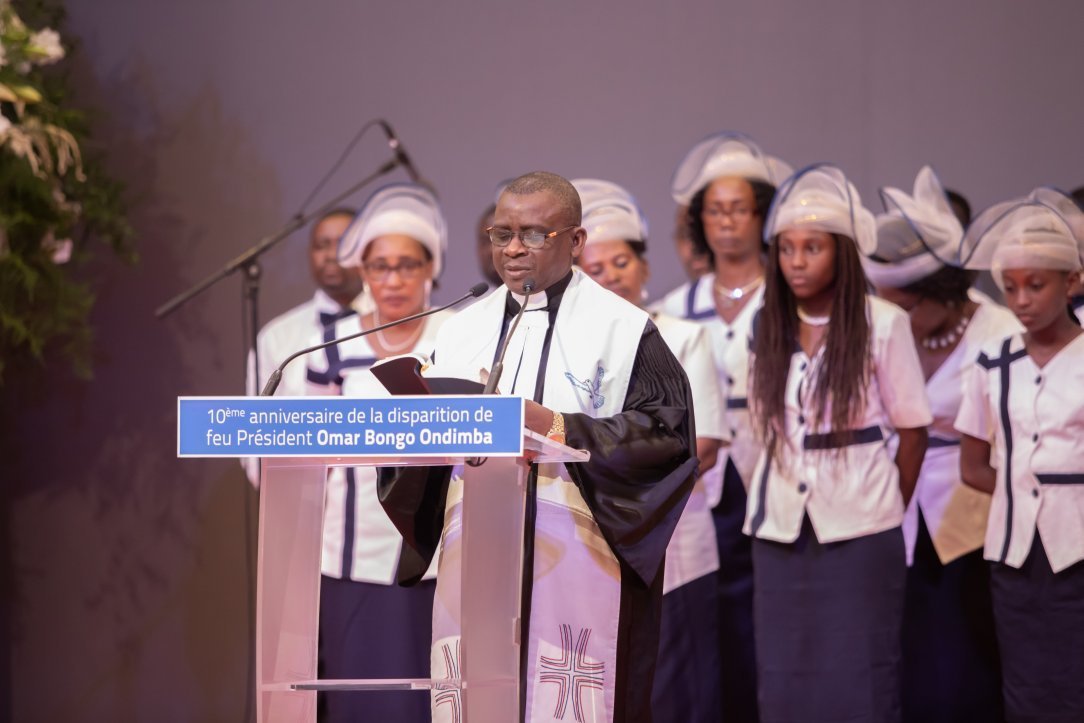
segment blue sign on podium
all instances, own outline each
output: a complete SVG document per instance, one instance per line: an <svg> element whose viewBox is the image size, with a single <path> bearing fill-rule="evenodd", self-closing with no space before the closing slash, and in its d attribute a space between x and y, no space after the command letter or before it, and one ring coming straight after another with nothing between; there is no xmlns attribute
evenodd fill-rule
<svg viewBox="0 0 1084 723"><path fill-rule="evenodd" d="M397 456L436 457L453 455L474 456L522 456L524 407L521 397L481 396L400 396L378 399L338 397L178 397L178 457L260 457Z"/></svg>

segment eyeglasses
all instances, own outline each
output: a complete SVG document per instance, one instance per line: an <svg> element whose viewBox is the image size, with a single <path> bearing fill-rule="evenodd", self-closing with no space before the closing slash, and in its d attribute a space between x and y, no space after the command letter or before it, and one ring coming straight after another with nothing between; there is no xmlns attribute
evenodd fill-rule
<svg viewBox="0 0 1084 723"><path fill-rule="evenodd" d="M518 235L523 246L530 249L538 249L543 247L546 241L572 229L579 228L574 224L561 229L547 233L533 229L529 230L521 230L517 232L510 229L498 227L488 227L486 231L492 245L499 247L506 247Z"/></svg>
<svg viewBox="0 0 1084 723"><path fill-rule="evenodd" d="M751 207L743 205L737 205L729 208L721 206L705 206L702 213L706 216L713 219L720 219L724 216L728 216L737 221L748 221L755 213L755 209Z"/></svg>
<svg viewBox="0 0 1084 723"><path fill-rule="evenodd" d="M367 274L381 281L388 279L393 272L397 272L402 279L414 279L421 274L427 263L416 259L402 259L398 264L393 266L384 261L367 262L362 265Z"/></svg>

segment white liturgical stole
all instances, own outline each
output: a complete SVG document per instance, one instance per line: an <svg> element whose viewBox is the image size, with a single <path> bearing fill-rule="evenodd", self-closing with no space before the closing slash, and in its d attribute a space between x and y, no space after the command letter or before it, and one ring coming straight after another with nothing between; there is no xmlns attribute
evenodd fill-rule
<svg viewBox="0 0 1084 723"><path fill-rule="evenodd" d="M525 675L527 721L575 720L605 722L613 719L621 588L620 566L563 463L538 464L531 618ZM556 411L606 417L622 411L647 314L599 286L576 269L560 301L548 345L541 403ZM447 503L434 611L432 677L458 677L459 605L462 468L454 469ZM504 318L506 295L498 291L455 317L439 333L432 376L457 376L478 380L493 362ZM534 398L550 320L545 292L532 296L520 324L510 340L499 387L502 393ZM437 692L433 699L433 720L439 723L459 721L453 701Z"/></svg>

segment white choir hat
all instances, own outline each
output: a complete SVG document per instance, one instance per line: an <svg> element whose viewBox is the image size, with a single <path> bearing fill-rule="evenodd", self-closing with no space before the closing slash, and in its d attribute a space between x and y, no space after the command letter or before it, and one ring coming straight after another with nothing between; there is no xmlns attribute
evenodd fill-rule
<svg viewBox="0 0 1084 723"><path fill-rule="evenodd" d="M815 164L799 171L786 180L777 191L764 227L765 238L769 240L788 229L801 228L845 236L853 240L863 255L871 254L877 245L876 221L872 213L863 206L857 190L838 167L828 164Z"/></svg>
<svg viewBox="0 0 1084 723"><path fill-rule="evenodd" d="M494 195L494 203L497 203L506 189L515 179L511 178L508 178L501 181L495 186Z"/></svg>
<svg viewBox="0 0 1084 723"><path fill-rule="evenodd" d="M989 269L999 287L1004 290L1003 273L1005 269L1027 268L1078 271L1084 266L1084 239L1078 239L1069 221L1056 208L1030 197L999 203L980 214L967 230L961 249L961 259L969 269Z"/></svg>
<svg viewBox="0 0 1084 723"><path fill-rule="evenodd" d="M1058 212L1070 227L1078 241L1084 240L1084 212L1073 198L1064 192L1056 188L1048 186L1036 187L1026 199L1040 202Z"/></svg>
<svg viewBox="0 0 1084 723"><path fill-rule="evenodd" d="M927 165L920 169L916 177L912 196L895 187L885 187L879 192L887 212L877 216L877 243L873 254L862 258L863 266L870 281L878 287L903 288L929 276L944 267L956 265L964 229L953 212L944 188L931 167Z"/></svg>
<svg viewBox="0 0 1084 723"><path fill-rule="evenodd" d="M710 136L693 147L679 165L672 178L671 191L673 199L681 205L688 205L696 194L716 178L733 176L767 183L777 188L793 171L792 167L776 157L765 154L754 140L743 134L733 131L724 131Z"/></svg>
<svg viewBox="0 0 1084 723"><path fill-rule="evenodd" d="M434 194L428 189L420 185L407 183L399 183L386 186L378 190L370 197L340 239L338 259L342 267L356 267L361 265L366 249L371 242L380 237L393 234L407 236L416 240L426 248L432 257L434 279L440 276L447 243L447 227L439 204Z"/></svg>
<svg viewBox="0 0 1084 723"><path fill-rule="evenodd" d="M582 226L587 232L586 243L618 240L639 242L646 245L648 233L648 225L634 197L627 190L615 183L598 179L575 179L570 181L580 195L583 212Z"/></svg>

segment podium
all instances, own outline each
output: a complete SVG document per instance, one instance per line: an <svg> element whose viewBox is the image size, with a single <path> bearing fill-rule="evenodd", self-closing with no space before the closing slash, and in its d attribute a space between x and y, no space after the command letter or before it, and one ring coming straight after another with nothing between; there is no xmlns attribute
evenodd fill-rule
<svg viewBox="0 0 1084 723"><path fill-rule="evenodd" d="M258 723L315 723L317 691L373 690L458 690L465 723L508 723L519 719L520 663L520 634L525 496L529 464L521 457L492 457L479 467L464 466L461 584L461 662L459 679L398 679L324 680L317 678L317 651L324 488L329 466L461 465L465 457L451 454L443 457L272 457L263 459L260 508L256 624L256 673ZM538 462L584 462L590 456L525 429L523 450L536 454Z"/></svg>

